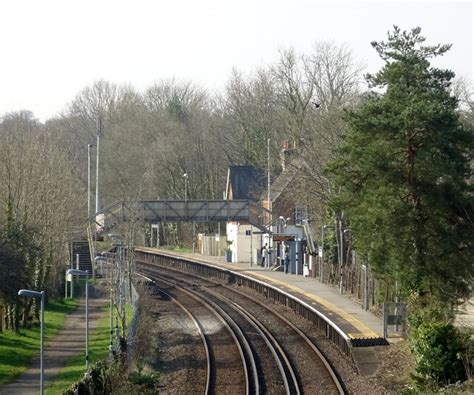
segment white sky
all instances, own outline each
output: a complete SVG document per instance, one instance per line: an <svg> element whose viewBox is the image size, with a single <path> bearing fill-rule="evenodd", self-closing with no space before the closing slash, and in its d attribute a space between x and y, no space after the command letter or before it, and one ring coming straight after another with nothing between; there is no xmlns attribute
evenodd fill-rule
<svg viewBox="0 0 474 395"><path fill-rule="evenodd" d="M224 86L234 66L245 73L276 60L278 48L292 46L301 52L308 52L315 41L330 40L338 44L347 43L359 60L367 65L367 71L375 71L382 65L369 43L374 40L385 40L387 31L395 24L405 30L419 25L429 44L452 43L453 47L439 64L469 78L473 79L473 1L390 1L256 0L0 0L0 114L27 108L43 121L61 111L81 89L99 79L104 79L118 83L128 83L141 90L162 79L190 80L211 91L220 91Z"/></svg>

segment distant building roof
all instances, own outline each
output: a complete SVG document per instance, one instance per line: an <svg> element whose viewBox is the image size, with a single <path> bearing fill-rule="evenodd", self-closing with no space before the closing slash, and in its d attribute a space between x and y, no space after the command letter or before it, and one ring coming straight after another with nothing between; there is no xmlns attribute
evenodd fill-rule
<svg viewBox="0 0 474 395"><path fill-rule="evenodd" d="M230 166L228 170L227 189L227 199L249 199L257 201L265 186L265 180L264 173L259 169L249 165L245 166Z"/></svg>
<svg viewBox="0 0 474 395"><path fill-rule="evenodd" d="M305 164L304 159L297 157L292 159L289 165L287 165L285 170L272 180L270 191L271 199L274 203L288 187L291 182L296 178L298 173L301 171ZM260 198L263 200L267 199L267 192L263 192Z"/></svg>

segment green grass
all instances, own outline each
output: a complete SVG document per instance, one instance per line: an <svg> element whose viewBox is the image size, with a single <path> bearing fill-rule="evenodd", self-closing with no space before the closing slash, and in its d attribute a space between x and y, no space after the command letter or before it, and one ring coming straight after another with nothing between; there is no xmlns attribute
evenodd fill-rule
<svg viewBox="0 0 474 395"><path fill-rule="evenodd" d="M99 320L97 328L91 333L89 341L89 356L91 365L96 362L107 358L109 353L110 327L109 309L108 305L104 307L104 316ZM85 366L84 353L70 358L66 363L66 367L54 378L51 384L45 391L47 395L60 394L71 385L81 379L85 372ZM126 310L127 326L129 326L133 318L131 306L126 305ZM121 328L120 322L119 327Z"/></svg>
<svg viewBox="0 0 474 395"><path fill-rule="evenodd" d="M192 248L190 248L182 246L164 246L163 249L176 252L191 253L192 253Z"/></svg>
<svg viewBox="0 0 474 395"><path fill-rule="evenodd" d="M0 334L0 384L11 382L28 368L31 360L33 356L39 353L40 347L40 324L34 324L30 329L22 328L18 334L10 331L5 331ZM48 303L45 309L45 345L47 345L48 340L55 336L63 326L67 315L76 309L78 302L77 300L66 299Z"/></svg>

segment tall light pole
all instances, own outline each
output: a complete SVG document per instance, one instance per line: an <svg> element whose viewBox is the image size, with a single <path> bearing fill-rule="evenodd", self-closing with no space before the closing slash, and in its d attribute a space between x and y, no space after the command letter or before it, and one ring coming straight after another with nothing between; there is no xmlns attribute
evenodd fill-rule
<svg viewBox="0 0 474 395"><path fill-rule="evenodd" d="M183 174L184 182L184 198L185 204L187 201L187 195L188 181L189 175L186 173Z"/></svg>
<svg viewBox="0 0 474 395"><path fill-rule="evenodd" d="M322 227L321 246L321 261L319 270L320 282L324 282L323 275L324 277L324 241L325 229L331 228L335 228L334 227L333 225L323 225Z"/></svg>
<svg viewBox="0 0 474 395"><path fill-rule="evenodd" d="M340 275L339 290L341 295L343 292L343 272L342 272L344 260L344 237L347 232L351 232L351 229L347 228L343 230L341 225L341 243L340 241L341 247L341 251L340 256L341 254L340 265Z"/></svg>
<svg viewBox="0 0 474 395"><path fill-rule="evenodd" d="M270 268L271 264L270 260L271 256L270 251L272 251L273 245L273 238L271 234L272 225L271 225L273 221L272 216L272 212L271 191L271 187L270 164L270 138L267 138L267 196L269 215L269 224L270 222L269 231L269 248L268 250L269 254L268 260L269 260L268 264Z"/></svg>
<svg viewBox="0 0 474 395"><path fill-rule="evenodd" d="M18 290L18 296L41 299L40 315L41 319L40 334L40 394L43 395L44 391L44 368L43 364L44 344L44 309L45 291L38 292L38 291L29 290L25 289Z"/></svg>
<svg viewBox="0 0 474 395"><path fill-rule="evenodd" d="M88 171L87 192L87 201L88 217L88 221L90 221L91 215L91 165L91 150L92 144L88 144Z"/></svg>
<svg viewBox="0 0 474 395"><path fill-rule="evenodd" d="M85 287L86 293L85 291L86 297L86 306L85 310L86 322L86 337L85 341L86 355L86 369L88 369L89 365L88 341L89 324L88 317L88 271L73 269L68 269L66 273L72 276L76 275L79 276L84 276L85 274L86 282Z"/></svg>
<svg viewBox="0 0 474 395"><path fill-rule="evenodd" d="M96 137L97 141L96 146L96 199L95 210L96 214L99 212L100 208L100 204L99 183L99 174L100 152L100 139L102 132L102 123L100 115L97 119L97 126Z"/></svg>

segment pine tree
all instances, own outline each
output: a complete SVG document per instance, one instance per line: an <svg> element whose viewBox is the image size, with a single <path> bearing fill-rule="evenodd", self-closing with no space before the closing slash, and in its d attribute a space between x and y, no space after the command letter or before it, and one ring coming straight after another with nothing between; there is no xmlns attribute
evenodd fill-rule
<svg viewBox="0 0 474 395"><path fill-rule="evenodd" d="M431 67L429 59L443 54L450 49L450 45L425 46L420 27L403 33L396 25L387 42L372 42L373 46L385 63L384 67L374 75L366 76L373 90L360 108L347 114L348 130L337 158L330 168L340 192L334 203L338 209L342 209L350 220L353 233L357 236L358 249L368 256L372 265L378 273L394 283L398 281L406 295L431 296L422 299L435 300L452 305L469 296L472 284L474 231L473 188L467 181L473 173L469 163L473 156L473 131L463 127L456 112L457 102L449 90L454 72Z"/></svg>

